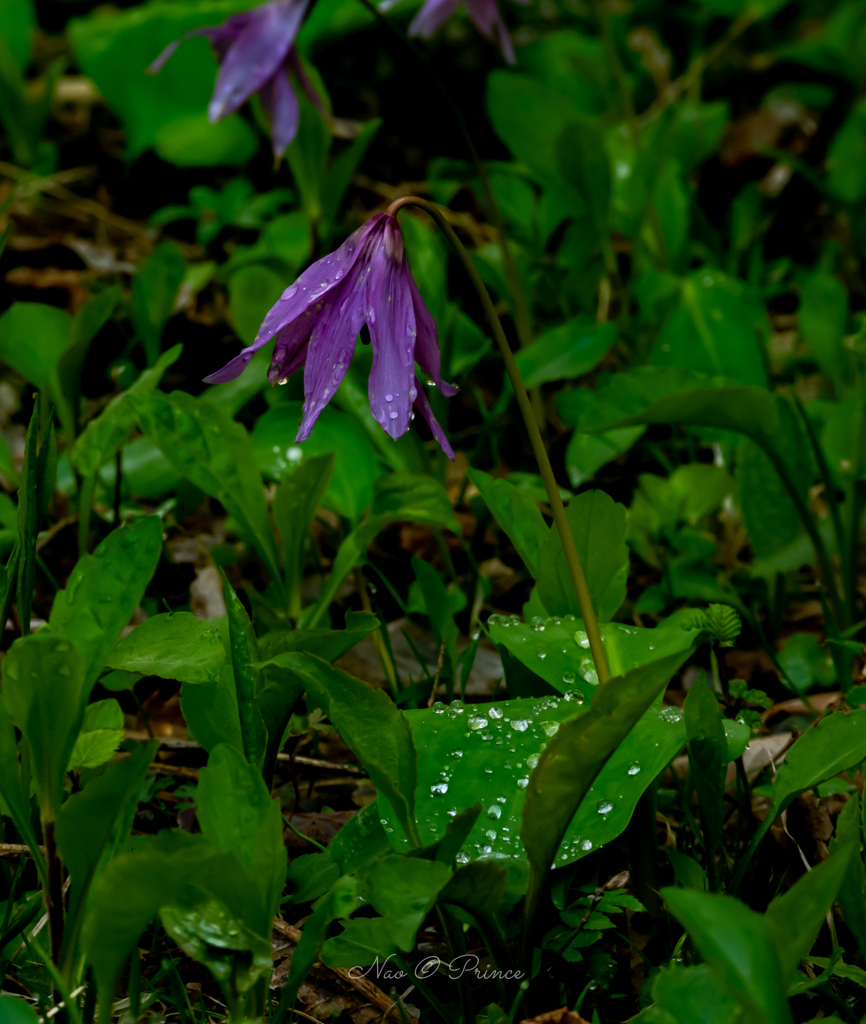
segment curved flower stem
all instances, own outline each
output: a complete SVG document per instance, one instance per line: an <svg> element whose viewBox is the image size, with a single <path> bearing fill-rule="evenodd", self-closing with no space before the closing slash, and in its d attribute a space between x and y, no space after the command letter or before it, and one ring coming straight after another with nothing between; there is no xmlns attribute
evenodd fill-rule
<svg viewBox="0 0 866 1024"><path fill-rule="evenodd" d="M398 199L387 208L386 213L394 217L403 206L415 206L430 215L451 244L475 287L502 357L522 415L545 488L577 596L599 682L603 685L610 677L610 671L597 620L578 553L548 456L530 401L499 319L489 294L473 261L455 233L436 205L424 199L409 196Z"/></svg>

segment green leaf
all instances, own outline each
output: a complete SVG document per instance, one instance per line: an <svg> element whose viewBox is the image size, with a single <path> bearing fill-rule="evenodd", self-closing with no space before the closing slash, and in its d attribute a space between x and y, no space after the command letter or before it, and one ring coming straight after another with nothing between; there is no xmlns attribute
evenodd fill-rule
<svg viewBox="0 0 866 1024"><path fill-rule="evenodd" d="M46 304L17 302L13 304L0 318L0 358L11 366L37 388L50 394L56 404L60 393L60 387L57 370L59 361L69 342L73 322L71 316L63 310Z"/></svg>
<svg viewBox="0 0 866 1024"><path fill-rule="evenodd" d="M536 504L517 488L503 479L495 479L485 472L469 467L467 474L472 484L477 487L498 525L508 536L532 576L537 579L540 573L541 551L548 538L548 528Z"/></svg>
<svg viewBox="0 0 866 1024"><path fill-rule="evenodd" d="M71 461L84 476L92 476L104 465L109 462L129 438L135 424L136 417L129 398L133 395L148 394L155 390L163 374L181 355L182 345L176 345L162 354L153 368L144 371L126 391L114 397L99 416L89 422L78 439L71 453ZM125 474L128 467L124 465L123 469Z"/></svg>
<svg viewBox="0 0 866 1024"><path fill-rule="evenodd" d="M255 703L255 698L259 685L259 672L250 664L258 658L258 647L252 625L243 605L220 567L228 618L228 642L236 694L239 720L244 752L249 763L261 771L267 743L267 736L261 714Z"/></svg>
<svg viewBox="0 0 866 1024"><path fill-rule="evenodd" d="M722 837L724 822L724 796L725 774L728 762L728 744L717 698L710 687L705 672L701 672L685 698L684 715L688 746L690 776L696 790L701 817L706 833L704 838L707 857L713 860Z"/></svg>
<svg viewBox="0 0 866 1024"><path fill-rule="evenodd" d="M217 682L225 658L225 651L218 631L211 622L200 620L188 611L155 615L131 631L117 646L105 661L109 668L192 683Z"/></svg>
<svg viewBox="0 0 866 1024"><path fill-rule="evenodd" d="M526 666L560 692L580 701L592 694L598 683L582 621L568 614L563 620L557 617L533 620L532 624L512 622L505 616L491 616L487 622L488 633L495 644L503 646ZM690 649L699 637L698 631L689 625L694 613L682 612L671 616L652 629L630 626L618 623L605 623L602 632L612 674L619 675L664 656Z"/></svg>
<svg viewBox="0 0 866 1024"><path fill-rule="evenodd" d="M827 156L827 165L829 173L827 184L831 192L846 202L852 204L860 202L866 195L866 166L863 161L866 156L866 99L860 99L851 109L846 120L831 140ZM855 8L851 8L849 13L856 18Z"/></svg>
<svg viewBox="0 0 866 1024"><path fill-rule="evenodd" d="M273 969L273 950L269 940L253 932L240 920L232 916L227 907L218 899L210 899L190 907L183 904L174 904L160 908L160 917L164 928L186 954L209 969L222 988L230 1005L236 1010L238 997L246 992L261 978Z"/></svg>
<svg viewBox="0 0 866 1024"><path fill-rule="evenodd" d="M680 1024L691 1024L699 1019L703 1024L731 1024L737 1009L736 1002L723 987L713 969L707 963L691 967L675 966L661 971L656 977L652 990L653 997L659 1007L670 1014Z"/></svg>
<svg viewBox="0 0 866 1024"><path fill-rule="evenodd" d="M3 995L0 998L0 1014L5 1024L38 1024L39 1019L33 1007L22 997Z"/></svg>
<svg viewBox="0 0 866 1024"><path fill-rule="evenodd" d="M609 622L625 598L625 580L621 578L621 569L628 564L628 551L625 543L626 523L626 510L602 491L589 491L578 495L569 502L566 513L583 569L593 607L600 621ZM538 579L538 596L551 615L580 614L577 598L556 528L551 527L540 557L540 573Z"/></svg>
<svg viewBox="0 0 866 1024"><path fill-rule="evenodd" d="M154 366L159 356L163 328L173 313L178 292L186 271L186 263L176 243L166 241L157 246L153 253L138 270L132 281L132 311L135 325L144 345L148 366Z"/></svg>
<svg viewBox="0 0 866 1024"><path fill-rule="evenodd" d="M739 447L736 466L737 504L756 555L760 558L771 556L796 540L802 528L798 513L778 476L774 471L772 461L761 447L749 438L743 438Z"/></svg>
<svg viewBox="0 0 866 1024"><path fill-rule="evenodd" d="M49 422L47 431L37 454L37 434L40 402L36 402L32 413L26 436L24 461L18 506L18 547L19 554L17 588L18 615L25 637L30 631L31 608L35 577L37 531L44 517L56 477L56 441L52 422Z"/></svg>
<svg viewBox="0 0 866 1024"><path fill-rule="evenodd" d="M261 479L246 430L216 407L177 390L170 395L155 393L145 396L134 396L131 400L143 430L178 472L206 493L220 501L248 535L262 557L275 583L280 581L276 544L271 527Z"/></svg>
<svg viewBox="0 0 866 1024"><path fill-rule="evenodd" d="M70 796L63 805L57 819L57 842L64 863L69 871L72 882L67 922L68 934L64 936L64 951L74 950L81 927L85 904L92 880L100 865L104 866L111 860L128 836L132 825L142 781L159 745L153 742L138 747L129 757L107 765L102 773L89 781L83 790Z"/></svg>
<svg viewBox="0 0 866 1024"><path fill-rule="evenodd" d="M329 406L324 409L310 438L301 444L294 443L303 405L298 400L278 404L257 419L252 435L253 451L259 468L267 477L279 481L291 475L305 459L334 453L334 469L325 500L326 505L355 523L371 502L375 480L380 471L376 453L363 428L353 416Z"/></svg>
<svg viewBox="0 0 866 1024"><path fill-rule="evenodd" d="M445 649L442 672L446 678L453 678L457 662L457 641L459 633L452 611L448 592L437 570L427 562L413 556L411 566L423 595L425 608L429 618L437 650L444 644Z"/></svg>
<svg viewBox="0 0 866 1024"><path fill-rule="evenodd" d="M229 306L232 322L238 335L245 345L252 345L262 321L285 289L284 276L264 264L255 263L241 266L232 272L228 280L229 294ZM256 376L262 388L267 380L265 372ZM243 377L250 376L248 368ZM209 393L206 399L213 401Z"/></svg>
<svg viewBox="0 0 866 1024"><path fill-rule="evenodd" d="M29 781L25 784L20 767L18 749L13 722L6 708L5 697L0 700L0 793L18 832L30 849L41 881L46 886L47 880L45 864L31 819Z"/></svg>
<svg viewBox="0 0 866 1024"><path fill-rule="evenodd" d="M49 620L50 627L53 634L74 640L84 665L84 690L89 692L142 598L155 569L162 550L162 524L157 516L148 516L114 530L102 541L93 554L80 557L68 580L67 587L56 595Z"/></svg>
<svg viewBox="0 0 866 1024"><path fill-rule="evenodd" d="M289 614L296 619L301 611L300 591L303 580L303 556L311 525L329 487L335 468L335 453L329 453L309 459L298 467L293 473L285 477L277 488L273 503L273 515L283 546L287 590L289 594Z"/></svg>
<svg viewBox="0 0 866 1024"><path fill-rule="evenodd" d="M322 217L322 196L327 167L327 159L331 144L331 136L325 121L304 93L299 96L300 119L297 133L285 156L302 199L303 207L310 221L314 223Z"/></svg>
<svg viewBox="0 0 866 1024"><path fill-rule="evenodd" d="M662 658L617 677L599 687L588 710L562 725L542 754L529 780L521 832L532 872L528 905L532 909L539 897L544 878L554 859L571 821L606 762L659 695L688 655L687 651ZM527 916L531 921L533 911L527 910Z"/></svg>
<svg viewBox="0 0 866 1024"><path fill-rule="evenodd" d="M858 794L854 793L844 806L836 822L836 835L830 845L831 858L845 854L846 846L851 845L853 852L845 876L840 886L837 898L844 920L854 935L860 949L866 948L866 874L860 849L860 803Z"/></svg>
<svg viewBox="0 0 866 1024"><path fill-rule="evenodd" d="M256 664L255 668L264 668L268 659L274 658L280 654L290 652L309 653L328 662L335 661L350 650L373 631L379 628L379 620L373 613L349 610L346 614L346 628L342 630L316 629L302 629L278 631L267 634L258 641L262 661Z"/></svg>
<svg viewBox="0 0 866 1024"><path fill-rule="evenodd" d="M84 714L84 707L92 683L87 680L85 662L71 640L46 632L15 640L2 662L3 700L11 717L21 730L30 750L35 784L43 822L52 822L61 805L64 776Z"/></svg>
<svg viewBox="0 0 866 1024"><path fill-rule="evenodd" d="M787 1002L782 967L776 950L761 916L730 896L675 888L664 888L661 893L673 915L683 924L701 955L714 971L727 990L751 1018L764 1024L791 1024L793 1019Z"/></svg>
<svg viewBox="0 0 866 1024"><path fill-rule="evenodd" d="M569 442L565 455L565 465L571 485L576 488L588 480L592 479L598 470L629 450L645 431L645 427L639 426L592 435L575 432Z"/></svg>
<svg viewBox="0 0 866 1024"><path fill-rule="evenodd" d="M107 729L80 731L70 755L67 770L92 769L110 761L124 737L123 730Z"/></svg>
<svg viewBox="0 0 866 1024"><path fill-rule="evenodd" d="M376 787L390 802L406 835L412 838L414 846L420 845L415 818L415 790L417 775L417 758L411 730L405 715L384 692L376 690L359 680L311 655L292 653L279 655L271 661L278 666L291 670L303 683L310 701L321 707L339 734L356 755Z"/></svg>
<svg viewBox="0 0 866 1024"><path fill-rule="evenodd" d="M122 11L100 12L70 22L69 36L82 72L94 81L114 112L122 120L128 141L127 158L131 160L154 147L162 157L183 165L243 164L255 150L256 135L237 113L215 125L207 125L206 110L213 87L215 62L205 39L193 39L182 44L182 52L172 57L158 75L148 76L142 73L167 45L194 28L219 24L232 14L253 5L245 0L183 0L177 3L158 3Z"/></svg>
<svg viewBox="0 0 866 1024"><path fill-rule="evenodd" d="M850 353L845 349L844 344L848 314L848 293L844 285L836 278L823 271L818 271L809 277L802 289L798 319L799 328L806 342L813 353L822 371L832 378L839 396L848 390L852 370Z"/></svg>
<svg viewBox="0 0 866 1024"><path fill-rule="evenodd" d="M322 190L322 211L325 222L331 224L335 222L344 196L352 181L359 165L382 124L382 119L373 118L364 124L357 136L350 143L332 162L325 175Z"/></svg>
<svg viewBox="0 0 866 1024"><path fill-rule="evenodd" d="M226 743L243 753L243 742L241 734L236 693L230 658L224 663L218 682L212 683L182 684L180 696L181 710L190 730L191 736L208 751L212 751L219 743Z"/></svg>
<svg viewBox="0 0 866 1024"><path fill-rule="evenodd" d="M207 767L201 771L197 795L197 814L203 833L216 849L234 855L254 885L259 897L259 905L244 916L258 934L269 936L273 917L277 910L285 881L287 860L282 838L282 822L279 800L273 800L260 772L245 761L239 752L227 744L219 744L210 754Z"/></svg>
<svg viewBox="0 0 866 1024"><path fill-rule="evenodd" d="M592 370L607 353L616 339L616 329L613 323L588 323L582 318L574 318L539 335L531 346L517 353L515 359L526 387L534 387L552 381L582 376Z"/></svg>

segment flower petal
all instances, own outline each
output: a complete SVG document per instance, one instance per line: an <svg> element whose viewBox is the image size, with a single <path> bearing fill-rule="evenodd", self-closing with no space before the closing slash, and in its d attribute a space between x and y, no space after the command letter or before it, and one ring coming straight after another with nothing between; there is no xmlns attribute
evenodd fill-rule
<svg viewBox="0 0 866 1024"><path fill-rule="evenodd" d="M368 393L372 414L389 436L396 439L408 430L413 402L417 392L414 382L414 366L416 323L411 291L408 283L411 277L402 249L402 239L395 255L393 240L388 237L387 226L383 243L372 258L367 284L367 320L373 348L373 361L368 383Z"/></svg>
<svg viewBox="0 0 866 1024"><path fill-rule="evenodd" d="M293 140L297 132L300 112L297 98L289 80L288 71L285 65L281 65L277 71L262 87L259 92L263 108L270 122L274 157L280 158Z"/></svg>
<svg viewBox="0 0 866 1024"><path fill-rule="evenodd" d="M426 394L420 382L416 376L415 385L417 394L414 403L414 409L419 412L428 424L434 437L440 445L443 451L450 460L454 461L455 457L453 450L445 434L434 415Z"/></svg>
<svg viewBox="0 0 866 1024"><path fill-rule="evenodd" d="M157 74L172 55L183 42L191 38L202 36L208 37L215 48L225 47L236 39L247 20L245 13L233 17L221 25L198 28L190 30L168 45L151 64L146 70L146 74ZM237 19L243 19L243 24L233 29L232 24Z"/></svg>
<svg viewBox="0 0 866 1024"><path fill-rule="evenodd" d="M501 15L495 0L466 0L469 13L471 19L481 33L493 41L498 41L506 60L510 63L515 63L515 58L512 41Z"/></svg>
<svg viewBox="0 0 866 1024"><path fill-rule="evenodd" d="M276 384L286 379L303 366L307 356L308 346L315 320L303 316L276 334L273 357L267 374L269 382Z"/></svg>
<svg viewBox="0 0 866 1024"><path fill-rule="evenodd" d="M352 358L357 337L365 318L364 297L365 265L359 262L352 269L339 288L333 290L322 302L322 308L317 317L306 353L304 381L305 391L304 415L296 439L300 443L308 438L319 415L336 392L346 373Z"/></svg>
<svg viewBox="0 0 866 1024"><path fill-rule="evenodd" d="M214 123L235 111L270 79L284 62L295 40L308 4L308 0L272 0L249 12L249 21L225 54L208 109L209 120Z"/></svg>
<svg viewBox="0 0 866 1024"><path fill-rule="evenodd" d="M427 0L409 26L408 36L418 36L430 39L435 33L454 12L457 6L457 0Z"/></svg>
<svg viewBox="0 0 866 1024"><path fill-rule="evenodd" d="M410 271L408 275L415 316L417 333L415 348L415 359L422 371L433 380L446 397L451 397L459 392L459 388L441 380L441 359L438 344L436 323L426 307Z"/></svg>
<svg viewBox="0 0 866 1024"><path fill-rule="evenodd" d="M307 268L283 294L266 316L255 339L254 346L260 346L293 320L307 311L323 298L347 276L364 250L364 244L371 233L376 231L385 215L379 214L368 221L357 230L335 251Z"/></svg>

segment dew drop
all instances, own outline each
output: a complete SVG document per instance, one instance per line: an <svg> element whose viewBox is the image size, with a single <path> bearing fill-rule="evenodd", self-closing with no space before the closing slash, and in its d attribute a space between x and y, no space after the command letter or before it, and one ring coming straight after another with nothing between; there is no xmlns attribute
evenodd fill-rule
<svg viewBox="0 0 866 1024"><path fill-rule="evenodd" d="M517 780L517 786L520 788L526 788L529 781L528 777L524 777Z"/></svg>
<svg viewBox="0 0 866 1024"><path fill-rule="evenodd" d="M630 776L634 776L638 774L641 770L640 764L636 761L630 764L627 769L627 774Z"/></svg>
<svg viewBox="0 0 866 1024"><path fill-rule="evenodd" d="M562 679L563 683L569 685L574 683L576 678L574 673L570 671L567 671L563 673Z"/></svg>
<svg viewBox="0 0 866 1024"><path fill-rule="evenodd" d="M470 859L468 853L462 852L458 852L455 858L456 862L460 864L468 864Z"/></svg>
<svg viewBox="0 0 866 1024"><path fill-rule="evenodd" d="M528 729L529 725L528 721L524 719L514 719L510 723L511 728L519 732L524 732Z"/></svg>
<svg viewBox="0 0 866 1024"><path fill-rule="evenodd" d="M432 710L434 714L440 715L444 713L446 709L445 703L438 701L432 705Z"/></svg>
<svg viewBox="0 0 866 1024"><path fill-rule="evenodd" d="M443 795L448 792L448 784L444 782L440 782L431 786L431 794L435 796L439 795Z"/></svg>
<svg viewBox="0 0 866 1024"><path fill-rule="evenodd" d="M495 707L491 707L488 713L490 718L495 720L502 719L503 715L502 709Z"/></svg>
<svg viewBox="0 0 866 1024"><path fill-rule="evenodd" d="M559 729L559 722L548 722L544 723L542 727L544 732L547 736L551 737L555 735Z"/></svg>
<svg viewBox="0 0 866 1024"><path fill-rule="evenodd" d="M488 724L487 718L473 716L468 719L467 723L469 730L479 730L485 728Z"/></svg>
<svg viewBox="0 0 866 1024"><path fill-rule="evenodd" d="M532 627L535 631L544 631L545 627L545 621L540 617L537 616L532 619L531 623Z"/></svg>
<svg viewBox="0 0 866 1024"><path fill-rule="evenodd" d="M540 755L536 753L529 756L526 761L527 766L531 771L537 766L539 759Z"/></svg>
<svg viewBox="0 0 866 1024"><path fill-rule="evenodd" d="M585 852L591 851L593 845L590 840L587 839L580 842L580 849Z"/></svg>
<svg viewBox="0 0 866 1024"><path fill-rule="evenodd" d="M451 757L458 759L463 757L463 749L457 749L453 751L452 750Z"/></svg>
<svg viewBox="0 0 866 1024"><path fill-rule="evenodd" d="M673 707L666 707L661 711L659 716L663 721L671 723L677 723L681 721L683 716L680 709L672 706Z"/></svg>
<svg viewBox="0 0 866 1024"><path fill-rule="evenodd" d="M397 419L399 414L395 411L391 411L389 415L390 419L393 420Z"/></svg>
<svg viewBox="0 0 866 1024"><path fill-rule="evenodd" d="M385 395L385 399L388 403L389 402L393 401L393 397L395 397L391 394L387 394Z"/></svg>
<svg viewBox="0 0 866 1024"><path fill-rule="evenodd" d="M538 652L538 658L543 660L547 656L547 652L544 650L542 650Z"/></svg>
<svg viewBox="0 0 866 1024"><path fill-rule="evenodd" d="M487 839L491 841L491 842L495 840L497 836L497 832L493 829L488 829L485 834Z"/></svg>
<svg viewBox="0 0 866 1024"><path fill-rule="evenodd" d="M488 817L495 820L499 819L501 815L501 807L495 804L489 807L487 813Z"/></svg>
<svg viewBox="0 0 866 1024"><path fill-rule="evenodd" d="M613 804L608 800L600 800L597 806L598 813L602 815L606 815L610 813L613 809Z"/></svg>

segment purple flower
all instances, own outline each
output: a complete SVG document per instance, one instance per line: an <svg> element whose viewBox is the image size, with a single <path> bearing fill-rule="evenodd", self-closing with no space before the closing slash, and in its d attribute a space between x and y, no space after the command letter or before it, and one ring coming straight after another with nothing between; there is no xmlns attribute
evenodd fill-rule
<svg viewBox="0 0 866 1024"><path fill-rule="evenodd" d="M478 30L491 41L498 43L506 60L514 64L515 58L512 42L495 0L465 0L469 15ZM409 27L409 35L431 38L456 10L459 0L426 0ZM530 0L516 0L521 3L528 3Z"/></svg>
<svg viewBox="0 0 866 1024"><path fill-rule="evenodd" d="M259 92L262 104L270 122L275 156L281 157L296 135L299 118L299 104L288 75L290 69L301 85L338 134L347 134L345 123L334 120L304 72L294 44L310 0L271 0L259 6L232 16L220 25L191 30L167 47L148 69L148 73L156 74L182 42L194 36L206 36L211 42L220 67L208 109L208 120L214 123L234 113L254 92Z"/></svg>
<svg viewBox="0 0 866 1024"><path fill-rule="evenodd" d="M449 398L459 390L441 379L436 326L419 293L405 256L402 238L396 218L385 213L374 216L348 238L338 250L310 266L283 294L263 321L254 343L204 382L217 383L235 379L249 363L254 353L273 337L276 341L268 378L272 384L282 382L304 365L305 403L296 442L307 440L321 411L335 394L347 371L362 325L368 326L374 352L368 390L372 414L386 432L395 440L407 431L416 410L423 416L446 455L453 460L454 452L434 416L414 364Z"/></svg>

